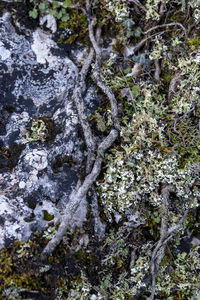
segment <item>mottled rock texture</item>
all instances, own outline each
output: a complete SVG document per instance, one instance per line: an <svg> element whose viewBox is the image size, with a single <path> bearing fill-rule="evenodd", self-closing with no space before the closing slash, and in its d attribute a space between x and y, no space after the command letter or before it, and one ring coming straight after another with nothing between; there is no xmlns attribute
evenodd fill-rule
<svg viewBox="0 0 200 300"><path fill-rule="evenodd" d="M14 27L11 22L10 14L6 11L0 19L0 106L0 243L0 247L8 246L13 240L26 240L37 231L41 231L52 221L56 223L69 198L69 195L76 183L81 169L81 165L84 160L84 148L76 111L71 97L77 74L77 69L73 62L67 57L64 49L58 47L50 33L39 28L33 30ZM77 213L77 221L82 221L86 212L86 202ZM90 90L87 99L94 91Z"/></svg>

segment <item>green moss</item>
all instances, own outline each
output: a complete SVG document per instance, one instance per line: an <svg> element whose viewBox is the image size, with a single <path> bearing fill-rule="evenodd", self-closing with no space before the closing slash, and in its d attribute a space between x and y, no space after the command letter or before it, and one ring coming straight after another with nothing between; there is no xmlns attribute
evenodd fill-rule
<svg viewBox="0 0 200 300"><path fill-rule="evenodd" d="M44 210L43 212L43 216L45 221L52 221L54 219L54 215L49 214L48 211Z"/></svg>
<svg viewBox="0 0 200 300"><path fill-rule="evenodd" d="M27 264L29 259L31 258L34 252L35 246L34 242L29 241L28 243L15 242L12 248L4 249L0 250L0 290L2 291L7 288L12 286L22 288L24 288L28 290L32 290L36 289L42 291L44 283L39 279L39 274L34 270L29 268Z"/></svg>
<svg viewBox="0 0 200 300"><path fill-rule="evenodd" d="M171 78L170 74L166 73L163 73L162 76L163 81L165 84L169 84L171 80Z"/></svg>
<svg viewBox="0 0 200 300"><path fill-rule="evenodd" d="M194 38L195 39L190 38L188 39L190 44L195 47L193 48L197 50L198 50L200 45L200 41L198 37Z"/></svg>
<svg viewBox="0 0 200 300"><path fill-rule="evenodd" d="M84 14L77 10L70 10L69 15L70 17L68 21L66 22L62 22L62 20L59 24L59 28L61 29L65 29L66 28L71 32L71 36L66 40L62 41L66 44L70 44L74 43L78 38L79 43L83 44L88 45L88 26L86 20L86 18Z"/></svg>

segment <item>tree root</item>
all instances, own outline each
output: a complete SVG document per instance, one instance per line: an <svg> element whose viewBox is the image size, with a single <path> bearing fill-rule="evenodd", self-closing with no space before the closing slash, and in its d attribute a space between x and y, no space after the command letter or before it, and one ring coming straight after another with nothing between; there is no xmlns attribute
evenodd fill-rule
<svg viewBox="0 0 200 300"><path fill-rule="evenodd" d="M63 213L59 227L54 237L46 246L43 251L43 258L45 258L53 252L58 244L61 242L68 226L69 226L73 216L81 202L87 195L87 193L91 188L94 193L94 184L101 170L101 166L103 161L104 153L114 142L118 136L120 127L117 118L118 113L117 102L113 93L104 83L100 73L101 63L101 50L98 44L100 39L101 29L99 26L96 30L96 39L94 35L93 24L90 17L90 1L86 1L86 14L88 22L89 36L93 47L90 51L88 56L80 72L77 76L77 83L74 89L73 98L77 109L78 115L84 134L84 136L88 152L86 173L86 177L82 184L73 191ZM96 152L96 144L87 119L83 98L86 89L85 80L86 77L94 57L96 54L94 76L98 85L107 96L110 101L111 107L111 111L114 127L107 136L99 145ZM95 206L96 222L99 217L96 212L99 210ZM96 198L94 205L97 206L97 200ZM92 194L96 197L96 194Z"/></svg>
<svg viewBox="0 0 200 300"><path fill-rule="evenodd" d="M87 75L90 66L94 56L94 51L90 51L90 52L86 61L77 77L76 84L72 97L76 106L77 111L81 126L83 130L86 146L87 146L88 156L86 167L86 173L88 174L90 171L93 163L92 158L94 158L94 156L96 145L88 120L84 103L83 95L86 91L85 78Z"/></svg>
<svg viewBox="0 0 200 300"><path fill-rule="evenodd" d="M171 23L159 25L155 25L157 26L152 27L148 30L145 32L142 33L147 34L154 30L161 28L174 26L178 26L182 28L181 29L185 32L184 33L187 40L187 32L185 28L181 23L177 22L173 22Z"/></svg>
<svg viewBox="0 0 200 300"><path fill-rule="evenodd" d="M82 184L77 191L73 192L70 196L70 198L68 204L67 204L62 217L60 225L57 232L53 239L49 242L43 251L43 256L45 257L49 255L53 252L56 247L61 241L66 232L67 227L70 225L70 222L79 205L81 202L86 196L89 190L92 186L93 184L96 180L101 170L101 166L103 161L102 153L103 153L110 147L111 147L114 142L118 136L118 131L114 129L112 129L108 136L101 143L98 148L98 152L97 157L93 166L91 173L87 176Z"/></svg>

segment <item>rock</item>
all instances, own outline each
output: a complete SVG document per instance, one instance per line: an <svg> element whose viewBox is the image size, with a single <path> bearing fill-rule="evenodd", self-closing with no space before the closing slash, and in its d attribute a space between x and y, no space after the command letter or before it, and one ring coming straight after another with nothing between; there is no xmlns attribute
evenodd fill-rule
<svg viewBox="0 0 200 300"><path fill-rule="evenodd" d="M23 28L14 28L11 22L10 15L7 11L0 19L0 65L1 69L0 80L0 202L0 248L7 246L15 240L27 241L36 231L41 232L48 226L49 222L57 223L73 189L77 182L84 156L82 134L80 136L77 114L71 98L77 74L77 69L73 62L67 57L63 49L58 47L52 39L52 35L39 28L35 30L28 29L23 32ZM87 203L85 199L74 219L73 226L81 224L85 217L87 210ZM51 220L45 219L44 215L51 216ZM91 91L86 98L90 97Z"/></svg>
<svg viewBox="0 0 200 300"><path fill-rule="evenodd" d="M50 29L53 32L51 33L55 33L57 30L57 23L55 17L49 14L47 14L40 18L40 25L44 25L46 22L46 27Z"/></svg>

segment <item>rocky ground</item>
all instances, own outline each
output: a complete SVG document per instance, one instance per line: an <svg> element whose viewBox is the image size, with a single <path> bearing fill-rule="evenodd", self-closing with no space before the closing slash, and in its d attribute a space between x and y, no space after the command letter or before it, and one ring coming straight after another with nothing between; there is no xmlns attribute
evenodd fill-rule
<svg viewBox="0 0 200 300"><path fill-rule="evenodd" d="M200 191L199 187L200 159L200 147L199 66L200 60L199 21L200 1L121 0L83 1L1 1L0 8L0 195L0 299L162 299L200 299L199 277L200 265Z"/></svg>

